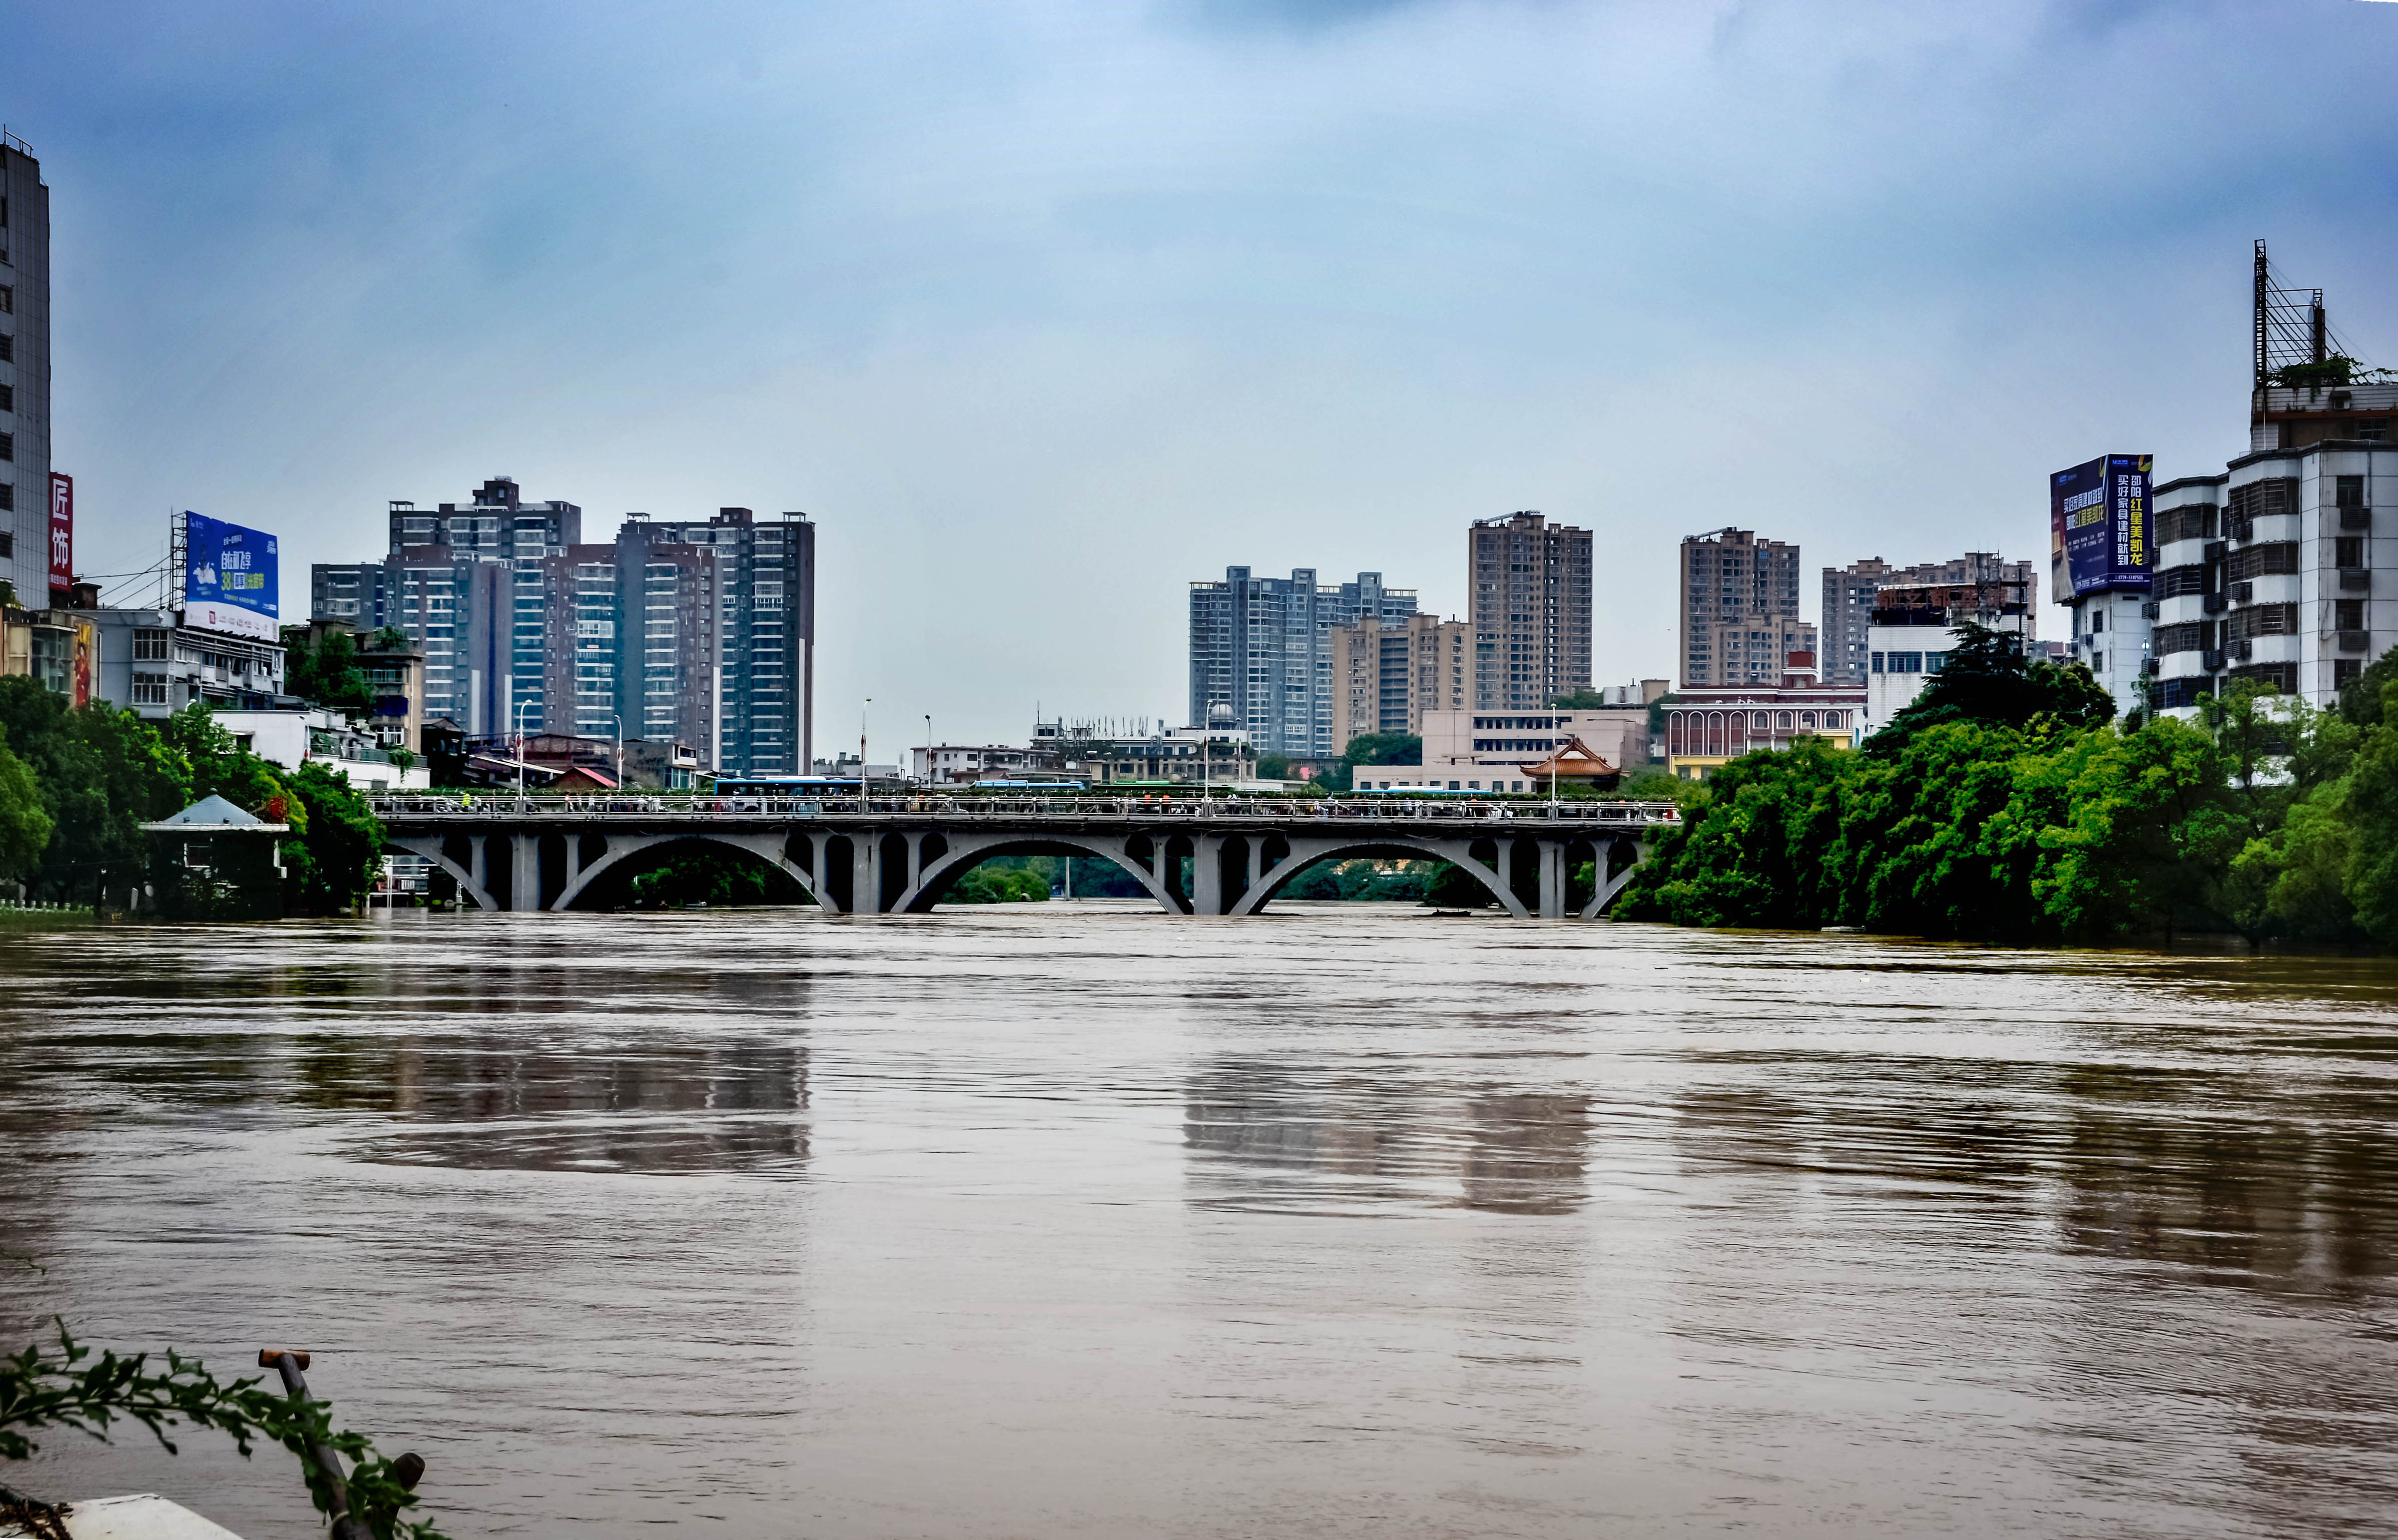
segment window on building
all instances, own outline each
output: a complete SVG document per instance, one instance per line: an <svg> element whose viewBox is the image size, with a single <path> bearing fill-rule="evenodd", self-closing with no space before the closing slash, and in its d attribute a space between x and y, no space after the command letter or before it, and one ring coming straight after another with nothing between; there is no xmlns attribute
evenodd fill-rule
<svg viewBox="0 0 2398 1540"><path fill-rule="evenodd" d="M1885 672L1886 653L1877 651L1870 654L1870 672L1879 674Z"/></svg>
<svg viewBox="0 0 2398 1540"><path fill-rule="evenodd" d="M2364 665L2363 659L2339 659L2334 661L2333 675L2335 690L2342 688L2359 678Z"/></svg>
<svg viewBox="0 0 2398 1540"><path fill-rule="evenodd" d="M2341 630L2360 630L2364 628L2364 600L2337 600L2336 604L2336 627Z"/></svg>
<svg viewBox="0 0 2398 1540"><path fill-rule="evenodd" d="M168 703L168 675L161 673L138 671L132 674L131 684L132 705L165 705Z"/></svg>
<svg viewBox="0 0 2398 1540"><path fill-rule="evenodd" d="M8 286L0 286L0 314L13 314L13 288Z"/></svg>
<svg viewBox="0 0 2398 1540"><path fill-rule="evenodd" d="M14 434L0 434L0 462L13 462L15 458L14 451Z"/></svg>
<svg viewBox="0 0 2398 1540"><path fill-rule="evenodd" d="M145 629L134 631L133 656L136 661L166 661L169 656L169 633L164 630Z"/></svg>
<svg viewBox="0 0 2398 1540"><path fill-rule="evenodd" d="M13 394L13 386L0 384L0 410L14 411Z"/></svg>
<svg viewBox="0 0 2398 1540"><path fill-rule="evenodd" d="M14 360L14 339L12 335L0 334L0 362L8 362Z"/></svg>
<svg viewBox="0 0 2398 1540"><path fill-rule="evenodd" d="M2344 569L2362 569L2364 565L2364 541L2360 537L2341 537L2335 542L2337 568Z"/></svg>
<svg viewBox="0 0 2398 1540"><path fill-rule="evenodd" d="M0 511L9 511L15 508L14 486L10 483L0 482Z"/></svg>
<svg viewBox="0 0 2398 1540"><path fill-rule="evenodd" d="M2095 636L2106 631L2106 615L2104 610L2094 609L2091 618L2090 634Z"/></svg>
<svg viewBox="0 0 2398 1540"><path fill-rule="evenodd" d="M2344 475L2336 477L2336 505L2340 508L2364 507L2364 477L2360 475Z"/></svg>

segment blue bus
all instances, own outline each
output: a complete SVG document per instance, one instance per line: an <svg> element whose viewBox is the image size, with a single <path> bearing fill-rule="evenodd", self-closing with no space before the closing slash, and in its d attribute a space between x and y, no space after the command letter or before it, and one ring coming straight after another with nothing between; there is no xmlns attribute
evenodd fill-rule
<svg viewBox="0 0 2398 1540"><path fill-rule="evenodd" d="M804 798L833 795L855 795L863 789L857 778L813 776L720 776L709 793L720 797L750 797Z"/></svg>

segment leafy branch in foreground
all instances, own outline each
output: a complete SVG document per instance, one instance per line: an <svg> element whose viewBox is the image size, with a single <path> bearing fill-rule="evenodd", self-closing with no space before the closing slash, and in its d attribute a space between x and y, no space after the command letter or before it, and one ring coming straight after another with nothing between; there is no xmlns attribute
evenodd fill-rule
<svg viewBox="0 0 2398 1540"><path fill-rule="evenodd" d="M168 1453L179 1453L168 1430L184 1426L224 1432L246 1459L256 1440L279 1444L299 1457L315 1505L321 1513L335 1511L330 1484L310 1452L327 1449L352 1465L344 1476L351 1515L379 1540L448 1540L434 1525L400 1517L417 1500L411 1489L423 1465L414 1455L383 1458L364 1435L332 1429L329 1403L262 1390L260 1379L222 1380L210 1373L199 1360L168 1350L164 1373L152 1371L149 1355L94 1351L75 1341L60 1320L55 1352L37 1343L0 1360L0 1460L23 1460L39 1446L27 1434L47 1427L71 1428L105 1442L118 1420L143 1426Z"/></svg>

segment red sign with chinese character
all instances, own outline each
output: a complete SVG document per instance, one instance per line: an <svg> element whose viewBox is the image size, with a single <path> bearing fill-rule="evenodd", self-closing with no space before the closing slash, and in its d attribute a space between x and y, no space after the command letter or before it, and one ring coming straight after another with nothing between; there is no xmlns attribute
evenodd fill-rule
<svg viewBox="0 0 2398 1540"><path fill-rule="evenodd" d="M74 496L72 476L53 472L50 475L49 545L49 586L60 591L68 588L74 581L73 542L74 527Z"/></svg>

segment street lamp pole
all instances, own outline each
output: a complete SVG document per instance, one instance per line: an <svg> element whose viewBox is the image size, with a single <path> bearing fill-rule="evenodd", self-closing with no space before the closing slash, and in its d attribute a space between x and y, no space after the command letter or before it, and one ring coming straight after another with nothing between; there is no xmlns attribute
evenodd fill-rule
<svg viewBox="0 0 2398 1540"><path fill-rule="evenodd" d="M928 712L924 715L926 745L926 774L923 781L927 785L936 780L932 716Z"/></svg>
<svg viewBox="0 0 2398 1540"><path fill-rule="evenodd" d="M870 792L870 783L869 780L867 767L867 748L868 709L871 703L871 697L865 698L861 709L861 728L859 767L860 793L862 798Z"/></svg>
<svg viewBox="0 0 2398 1540"><path fill-rule="evenodd" d="M623 744L620 715L612 714L612 721L614 725L614 779L616 783L616 790L621 791L623 787L622 750Z"/></svg>
<svg viewBox="0 0 2398 1540"><path fill-rule="evenodd" d="M535 703L528 701L519 701L513 703L512 712L516 730L517 764L517 789L520 797L525 793L525 750L523 724L523 715L526 709Z"/></svg>

